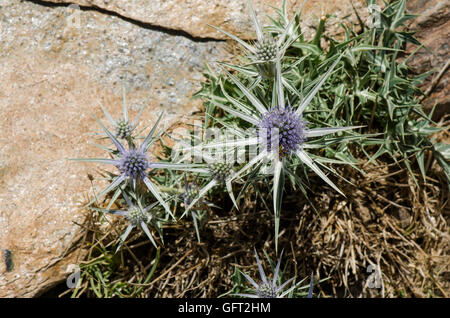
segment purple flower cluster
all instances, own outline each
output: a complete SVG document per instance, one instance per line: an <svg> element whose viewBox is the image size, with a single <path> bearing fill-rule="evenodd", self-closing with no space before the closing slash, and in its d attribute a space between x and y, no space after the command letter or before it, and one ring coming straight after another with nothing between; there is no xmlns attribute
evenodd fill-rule
<svg viewBox="0 0 450 318"><path fill-rule="evenodd" d="M117 166L121 173L125 175L134 179L138 177L143 178L145 177L145 172L149 167L150 165L146 157L146 153L140 149L136 149L132 148L124 153L122 157L121 157Z"/></svg>
<svg viewBox="0 0 450 318"><path fill-rule="evenodd" d="M283 157L298 149L298 146L305 142L306 138L305 134L306 126L301 116L296 114L292 107L288 106L284 108L276 107L271 109L261 117L259 124L259 130L266 130L267 135L265 140L267 144L267 151L270 152L273 144L275 141L276 135L278 132L278 143L280 156Z"/></svg>

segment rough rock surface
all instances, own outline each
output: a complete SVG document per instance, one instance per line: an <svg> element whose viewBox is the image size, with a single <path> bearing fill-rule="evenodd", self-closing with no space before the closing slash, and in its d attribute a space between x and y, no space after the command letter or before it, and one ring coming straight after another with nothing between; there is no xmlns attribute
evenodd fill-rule
<svg viewBox="0 0 450 318"><path fill-rule="evenodd" d="M255 39L255 34L246 1L242 0L232 0L228 1L214 0L209 1L197 0L184 1L174 0L139 0L135 1L121 0L47 0L56 3L71 3L89 7L95 7L114 12L128 18L173 30L181 30L195 37L204 38L227 39L225 35L207 26L207 24L218 26L234 34L246 39ZM450 5L448 1L430 0L407 0L408 11L421 16L410 26L418 30L417 38L432 52L422 49L412 61L418 72L423 72L434 69L438 72L443 69L449 59L448 43L450 28ZM334 15L327 23L327 34L333 35L342 34L342 29L338 23L350 24L359 22L354 10L358 11L361 21L366 22L368 17L368 11L363 0L306 0L304 7L302 19L304 32L307 37L312 35L317 25L317 18L324 14ZM438 106L434 116L436 120L449 110L450 99L449 72L446 72L433 91L430 97L424 101L425 109L430 110L436 103ZM267 20L267 16L275 16L274 9L270 6L280 7L282 0L251 0L256 12L263 25ZM287 6L290 12L294 12L303 1L287 0ZM425 92L431 85L432 77L425 82L423 88Z"/></svg>
<svg viewBox="0 0 450 318"><path fill-rule="evenodd" d="M55 3L70 3L82 6L95 7L117 13L128 18L173 30L181 30L195 37L221 39L227 39L225 35L208 26L208 24L214 25L248 40L255 38L255 34L246 0L191 0L187 1L171 0L136 0L132 1L126 0L48 0ZM317 25L311 19L313 15L319 18L322 14L331 13L336 15L335 23L349 20L354 22L356 18L349 1L344 0L307 0L304 7L305 25ZM258 17L264 23L267 19L267 15L274 16L274 11L272 7L280 7L283 0L251 0L252 4ZM303 1L287 0L288 11L294 12ZM354 6L360 8L364 0L353 0Z"/></svg>
<svg viewBox="0 0 450 318"><path fill-rule="evenodd" d="M141 105L148 105L142 115L141 126L148 125L164 110L167 125L198 108L198 103L189 99L198 88L204 61L224 54L217 51L224 44L212 42L195 42L182 36L175 36L143 28L119 18L92 11L78 12L81 26L68 24L71 11L64 7L52 8L16 0L3 0L0 5L0 72L2 76L0 91L0 235L0 297L30 297L40 294L47 288L67 277L67 266L83 256L83 251L71 252L70 247L82 233L81 226L87 212L82 206L93 193L87 172L97 176L95 164L69 162L66 157L100 157L105 154L89 143L95 141L89 133L101 131L91 116L91 112L107 122L98 105L99 100L116 118L122 114L122 84L128 88L128 98L132 117ZM11 252L14 268L7 272L3 256L5 248ZM104 185L94 179L97 190Z"/></svg>
<svg viewBox="0 0 450 318"><path fill-rule="evenodd" d="M414 29L418 30L416 36L420 42L424 44L428 49L420 49L411 61L411 65L416 68L416 72L424 72L433 69L437 72L424 83L424 90L427 91L431 84L431 81L437 77L449 61L450 57L449 43L450 35L450 2L446 1L432 0L410 0L408 3L408 8L412 13L420 15L413 22L410 27ZM429 97L424 100L424 105L426 109L431 110L436 103L437 106L433 118L438 121L445 113L450 113L450 72L448 69L442 76ZM412 47L408 51L413 52Z"/></svg>

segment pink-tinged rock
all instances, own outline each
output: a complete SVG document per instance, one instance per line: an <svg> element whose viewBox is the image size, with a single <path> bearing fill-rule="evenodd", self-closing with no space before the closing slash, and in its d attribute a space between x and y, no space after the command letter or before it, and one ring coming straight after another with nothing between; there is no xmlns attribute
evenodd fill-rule
<svg viewBox="0 0 450 318"><path fill-rule="evenodd" d="M424 91L428 91L432 84L432 80L436 78L448 62L450 58L449 50L450 28L450 3L447 1L431 0L412 0L408 2L408 8L412 13L420 15L413 22L409 28L417 31L416 38L428 48L422 49L415 54L411 61L411 65L415 68L418 73L428 71L433 69L436 70L435 74L428 79L422 87ZM438 120L445 114L450 112L450 71L447 69L442 76L429 97L424 100L424 105L427 110L431 110L437 104L433 119ZM413 52L415 47L409 46L408 52Z"/></svg>
<svg viewBox="0 0 450 318"><path fill-rule="evenodd" d="M126 0L49 0L55 3L73 3L82 6L95 7L110 11L131 19L167 29L184 31L194 37L204 38L227 39L227 36L208 26L210 24L221 28L244 39L255 39L255 32L246 0L190 0L186 1L174 0L136 0L132 1ZM337 30L337 22L356 22L356 16L350 2L346 0L307 0L304 9L305 25L316 26L316 19L311 20L312 15L318 17L324 14L332 14L336 15L332 28ZM283 0L251 0L252 4L258 17L264 25L267 21L267 16L276 16L272 7L280 8ZM288 11L292 14L298 7L302 1L287 0ZM362 8L363 0L353 0L354 6L358 9Z"/></svg>
<svg viewBox="0 0 450 318"><path fill-rule="evenodd" d="M116 17L90 11L80 13L82 27L72 26L66 22L71 13L66 7L50 8L16 0L5 0L1 2L0 21L0 73L2 77L0 86L0 297L31 297L41 294L56 283L63 282L69 275L68 266L82 260L85 254L76 244L85 231L80 227L89 211L83 207L94 194L87 174L92 173L97 193L106 184L99 182L98 167L115 169L101 165L68 161L67 158L104 157L105 152L91 144L98 141L89 133L102 131L90 114L95 113L104 123L108 123L99 106L100 101L115 118L120 118L122 110L122 85L127 86L130 115L134 117L140 107L145 105L139 130L153 123L162 111L166 112L163 124L168 126L199 107L199 101L193 101L189 98L199 87L204 60L220 54L215 50L223 44L194 42L181 36L174 36L151 30L146 30ZM5 249L10 251L13 267L8 269L3 258Z"/></svg>

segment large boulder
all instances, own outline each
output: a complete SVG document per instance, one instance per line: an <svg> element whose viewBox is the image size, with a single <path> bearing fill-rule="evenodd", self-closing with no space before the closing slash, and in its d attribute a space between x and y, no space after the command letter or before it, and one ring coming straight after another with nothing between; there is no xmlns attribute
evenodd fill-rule
<svg viewBox="0 0 450 318"><path fill-rule="evenodd" d="M87 173L97 176L95 165L67 161L71 157L100 157L106 154L92 145L95 140L90 133L102 131L90 114L95 114L107 124L106 119L98 106L100 101L116 119L122 115L122 85L127 88L131 116L135 115L139 107L146 105L141 122L141 129L153 123L161 111L166 112L163 124L169 125L198 108L200 102L191 100L190 96L199 88L204 61L225 55L218 51L224 44L212 42L195 42L183 36L170 35L141 27L117 17L91 11L76 12L68 7L53 8L16 0L3 0L0 5L0 72L2 76L0 87L0 184L0 297L30 297L38 295L68 276L68 266L82 260L85 252L74 247L83 236L82 224L88 212L83 206L94 193ZM7 268L4 258L6 249L12 261ZM104 186L99 180L93 180L97 191Z"/></svg>
<svg viewBox="0 0 450 318"><path fill-rule="evenodd" d="M230 0L226 1L220 0L192 0L188 1L172 0L137 0L133 1L125 0L49 0L54 3L69 3L106 10L134 20L171 30L179 30L187 33L194 37L203 38L226 39L225 35L208 26L210 24L221 28L245 39L253 39L255 34L248 6L246 0ZM325 13L331 13L336 15L336 21L356 20L350 1L336 0L309 0L305 2L304 9L305 16L309 18L314 15L318 17ZM282 0L250 0L259 19L264 23L267 19L267 15L274 16L273 7L281 8ZM287 0L287 9L293 13L303 1L297 1ZM365 0L353 0L354 6L360 9Z"/></svg>
<svg viewBox="0 0 450 318"><path fill-rule="evenodd" d="M241 37L245 39L255 39L255 34L246 0L232 0L228 1L216 0L207 1L199 0L184 1L174 0L139 0L135 1L121 0L48 0L52 3L61 4L72 3L89 8L96 8L114 13L130 19L169 30L179 30L197 38L227 39L225 35L208 26L208 24L214 25ZM417 36L429 50L422 49L412 61L418 72L423 72L433 69L437 71L436 76L445 67L448 60L449 16L449 8L450 4L446 1L432 0L408 0L407 5L409 12L420 15L418 19L409 26L418 30ZM331 35L338 35L343 32L340 23L349 24L353 23L366 22L369 15L365 0L306 0L304 6L302 23L303 31L307 37L314 33L318 17L324 14L334 15L327 23L327 33ZM428 79L422 88L426 91L433 87L430 98L424 100L425 109L430 110L436 103L438 106L434 118L439 119L443 114L448 112L449 100L449 90L448 71L438 81L432 82L432 78ZM267 15L274 16L273 7L280 7L282 0L252 0L253 7L263 24L267 21ZM289 12L294 12L303 1L286 0ZM359 18L354 11L358 12Z"/></svg>

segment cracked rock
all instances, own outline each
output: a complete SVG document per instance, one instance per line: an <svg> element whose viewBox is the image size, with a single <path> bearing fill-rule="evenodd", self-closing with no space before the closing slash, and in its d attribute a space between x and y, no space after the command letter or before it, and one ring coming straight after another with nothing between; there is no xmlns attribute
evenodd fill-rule
<svg viewBox="0 0 450 318"><path fill-rule="evenodd" d="M120 117L122 109L122 85L126 86L130 111L133 118L141 105L147 105L141 116L140 130L155 121L161 111L165 112L164 124L169 125L199 108L199 102L189 99L200 86L204 61L224 57L221 48L225 43L207 42L195 42L185 36L171 35L159 31L146 29L117 17L93 11L78 11L78 24L69 24L68 19L73 12L68 7L52 7L16 0L2 0L0 11L0 71L2 77L0 92L0 184L0 297L31 297L39 295L68 277L67 267L84 259L85 251L72 247L84 232L80 226L89 212L83 207L94 194L87 173L95 175L94 185L97 191L106 185L99 180L97 165L73 162L66 159L104 156L103 152L92 145L95 141L89 133L101 131L99 126L91 116L92 112L107 124L106 119L100 109L100 101L114 117ZM10 251L9 261L4 260L4 250ZM171 86L164 83L170 79Z"/></svg>

